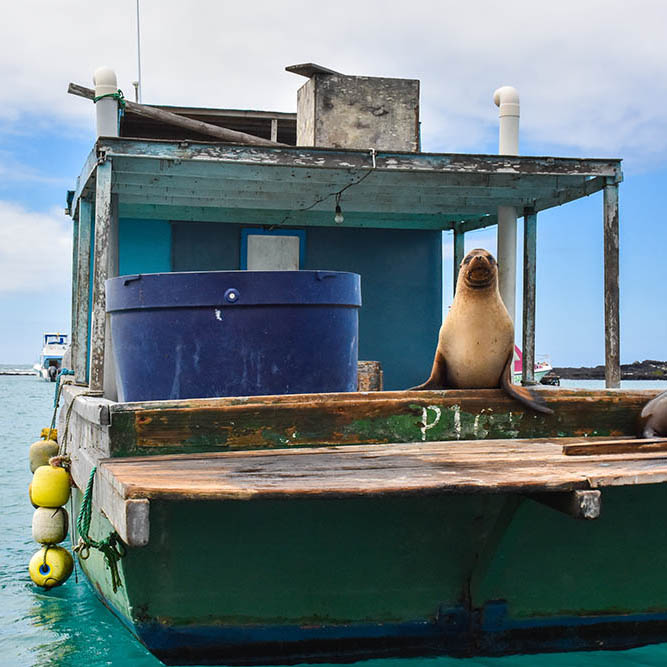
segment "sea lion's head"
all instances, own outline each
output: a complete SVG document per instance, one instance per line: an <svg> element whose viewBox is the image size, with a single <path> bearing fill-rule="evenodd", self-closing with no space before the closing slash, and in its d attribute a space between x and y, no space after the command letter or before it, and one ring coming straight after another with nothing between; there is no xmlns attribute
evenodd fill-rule
<svg viewBox="0 0 667 667"><path fill-rule="evenodd" d="M474 249L467 254L461 263L457 284L461 284L471 289L480 290L489 288L493 288L497 285L498 273L497 262L491 253L484 249Z"/></svg>

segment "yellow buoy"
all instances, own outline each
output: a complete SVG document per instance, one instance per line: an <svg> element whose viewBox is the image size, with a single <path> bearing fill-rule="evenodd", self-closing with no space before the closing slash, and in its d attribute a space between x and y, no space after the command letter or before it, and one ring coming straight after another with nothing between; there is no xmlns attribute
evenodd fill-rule
<svg viewBox="0 0 667 667"><path fill-rule="evenodd" d="M67 535L68 529L68 515L66 510L61 507L56 508L38 507L33 514L32 527L32 534L35 541L42 544L56 544L63 541Z"/></svg>
<svg viewBox="0 0 667 667"><path fill-rule="evenodd" d="M41 429L40 437L43 439L57 441L57 429L52 429L47 427Z"/></svg>
<svg viewBox="0 0 667 667"><path fill-rule="evenodd" d="M70 477L68 472L64 468L47 465L43 465L36 469L33 477L31 493L31 499L33 503L41 507L46 507L55 508L64 505L68 500L70 493Z"/></svg>
<svg viewBox="0 0 667 667"><path fill-rule="evenodd" d="M29 497L31 503L34 508L36 508L39 506L34 502L32 494L32 481L29 485L28 489Z"/></svg>
<svg viewBox="0 0 667 667"><path fill-rule="evenodd" d="M38 467L48 464L50 458L57 455L59 450L58 444L53 440L40 440L31 444L29 451L30 470L34 473Z"/></svg>
<svg viewBox="0 0 667 667"><path fill-rule="evenodd" d="M61 547L55 546L45 546L33 555L29 564L29 571L32 581L37 585L46 588L51 588L59 585L65 582L71 574L73 567L73 561L72 557L68 551Z"/></svg>

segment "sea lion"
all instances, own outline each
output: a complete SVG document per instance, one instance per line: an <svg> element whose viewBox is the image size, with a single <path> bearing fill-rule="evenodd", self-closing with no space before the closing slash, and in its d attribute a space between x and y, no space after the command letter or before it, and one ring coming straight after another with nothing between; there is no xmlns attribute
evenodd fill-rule
<svg viewBox="0 0 667 667"><path fill-rule="evenodd" d="M514 326L498 290L498 269L496 259L485 249L473 249L463 260L459 271L454 301L441 327L431 375L427 381L412 389L419 390L453 388L468 389L501 387L511 396L534 410L547 414L553 413L541 397L527 389L513 384L511 371L514 349Z"/></svg>
<svg viewBox="0 0 667 667"><path fill-rule="evenodd" d="M648 402L643 408L639 418L639 430L638 437L646 438L661 437L667 437L667 391L660 394Z"/></svg>

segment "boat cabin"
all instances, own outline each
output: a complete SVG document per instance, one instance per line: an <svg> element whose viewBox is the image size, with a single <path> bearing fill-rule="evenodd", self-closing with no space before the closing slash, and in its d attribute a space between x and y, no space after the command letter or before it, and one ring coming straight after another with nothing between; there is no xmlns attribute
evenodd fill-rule
<svg viewBox="0 0 667 667"><path fill-rule="evenodd" d="M514 317L516 216L525 218L523 321L524 382L533 384L537 214L543 210L604 190L607 386L617 386L620 378L618 335L618 186L622 178L620 160L488 155L437 154L420 152L419 81L344 75L311 63L286 68L307 79L297 94L297 114L123 104L107 92L97 103L99 136L67 204L74 221L73 302L73 362L77 380L113 399L116 395L106 328L104 280L119 275L190 271L306 269L355 272L361 276L362 306L360 313L359 358L381 363L385 389L405 389L427 378L442 317L442 271L453 270L442 263L442 232L454 232L454 275L463 256L464 236L469 231L505 223L499 243L501 294ZM115 92L115 77L109 84L101 73L98 90ZM69 91L92 98L93 91L72 85ZM518 114L518 98L504 105Z"/></svg>

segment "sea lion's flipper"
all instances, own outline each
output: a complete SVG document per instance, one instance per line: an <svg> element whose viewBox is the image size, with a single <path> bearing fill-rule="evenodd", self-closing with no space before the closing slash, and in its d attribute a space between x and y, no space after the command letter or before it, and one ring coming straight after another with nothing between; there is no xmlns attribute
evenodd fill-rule
<svg viewBox="0 0 667 667"><path fill-rule="evenodd" d="M553 414L553 410L547 407L546 403L542 397L523 386L515 385L512 381L511 367L513 360L513 353L510 353L501 377L501 386L504 391L517 400L533 410L546 414Z"/></svg>
<svg viewBox="0 0 667 667"><path fill-rule="evenodd" d="M411 388L408 390L432 390L448 388L446 365L445 359L437 349L435 356L431 374L428 380L422 384Z"/></svg>

